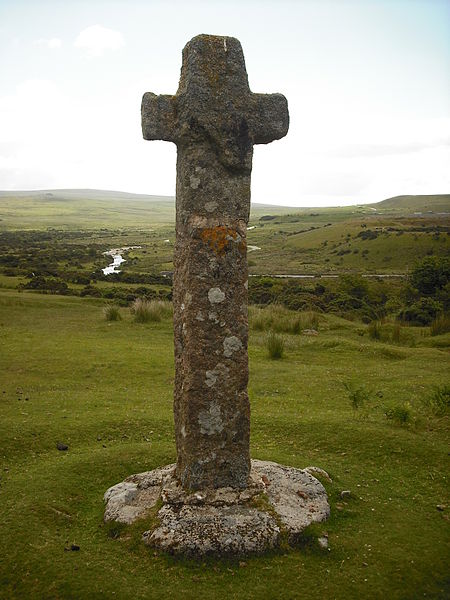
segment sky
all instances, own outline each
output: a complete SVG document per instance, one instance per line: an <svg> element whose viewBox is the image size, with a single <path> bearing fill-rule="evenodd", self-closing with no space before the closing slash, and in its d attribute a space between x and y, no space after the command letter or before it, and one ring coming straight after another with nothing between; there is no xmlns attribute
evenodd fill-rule
<svg viewBox="0 0 450 600"><path fill-rule="evenodd" d="M289 103L290 127L287 137L270 144L254 146L251 201L294 206L330 206L374 202L401 194L450 193L450 0L201 0L0 0L0 190L91 188L159 195L175 195L176 146L168 142L143 141L140 124L140 105L143 92L174 94L178 86L182 47L195 35L203 33L238 37L243 47L252 92L285 94Z"/></svg>

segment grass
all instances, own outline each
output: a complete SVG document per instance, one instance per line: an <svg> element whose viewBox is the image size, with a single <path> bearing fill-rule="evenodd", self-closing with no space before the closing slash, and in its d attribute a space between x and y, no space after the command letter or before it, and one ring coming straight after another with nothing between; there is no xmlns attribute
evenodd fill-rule
<svg viewBox="0 0 450 600"><path fill-rule="evenodd" d="M430 326L431 335L434 336L445 334L450 332L450 314L443 314L434 319Z"/></svg>
<svg viewBox="0 0 450 600"><path fill-rule="evenodd" d="M330 552L324 552L311 543L290 552L272 552L260 557L194 562L154 553L139 541L145 522L130 528L103 525L103 491L129 475L175 461L172 407L174 369L172 327L169 314L144 326L127 317L115 324L98 317L103 303L98 299L48 296L0 289L0 355L2 370L0 385L0 503L3 511L0 526L0 597L5 600L44 598L49 599L160 598L170 593L173 598L293 599L306 594L313 599L448 597L448 509L437 511L436 505L448 505L448 416L437 416L424 407L424 399L447 386L448 349L421 345L419 332L416 346L399 347L358 334L362 325L327 315L322 317L317 338L284 333L289 350L283 360L272 361L266 356L265 333L251 328L250 342L251 456L298 467L317 465L329 472L334 482L326 485L332 508L332 518L315 533L328 532ZM367 419L358 419L342 380L374 391ZM401 427L383 414L383 405L410 407L411 423ZM66 453L56 450L57 440L70 446ZM351 490L351 498L340 498L341 490ZM73 544L80 547L80 551L64 551Z"/></svg>
<svg viewBox="0 0 450 600"><path fill-rule="evenodd" d="M145 299L138 298L132 303L130 310L134 318L135 322L139 323L160 322L163 317L171 316L171 306L169 302L155 300L149 301Z"/></svg>
<svg viewBox="0 0 450 600"><path fill-rule="evenodd" d="M440 213L449 201L450 195L401 198L397 207L394 201L366 206L304 209L252 204L248 245L261 248L250 253L250 274L304 274L315 275L335 273L394 274L402 275L412 268L417 260L429 254L444 255L449 253L449 217ZM62 190L48 193L44 192L0 192L0 232L22 229L43 231L54 228L68 232L78 228L89 232L89 242L101 242L105 250L126 245L142 245L141 249L131 252L127 258L126 270L145 273L173 269L172 260L174 236L175 208L173 198L156 197L90 190ZM358 235L367 230L377 232L377 238L364 240ZM260 220L265 216L273 216L271 220ZM417 210L422 214L412 216Z"/></svg>
<svg viewBox="0 0 450 600"><path fill-rule="evenodd" d="M122 319L120 309L117 305L107 304L103 309L103 313L107 321L118 321Z"/></svg>
<svg viewBox="0 0 450 600"><path fill-rule="evenodd" d="M298 334L307 329L319 330L319 315L312 311L292 312L280 304L272 304L262 308L251 306L249 308L249 322L252 329L259 331L282 333Z"/></svg>
<svg viewBox="0 0 450 600"><path fill-rule="evenodd" d="M281 359L284 354L285 345L283 337L273 332L270 332L267 337L267 342L266 340L268 355L271 359Z"/></svg>
<svg viewBox="0 0 450 600"><path fill-rule="evenodd" d="M424 404L429 411L434 415L441 417L449 415L450 411L450 385L445 385L443 386L437 386L429 396L424 399Z"/></svg>

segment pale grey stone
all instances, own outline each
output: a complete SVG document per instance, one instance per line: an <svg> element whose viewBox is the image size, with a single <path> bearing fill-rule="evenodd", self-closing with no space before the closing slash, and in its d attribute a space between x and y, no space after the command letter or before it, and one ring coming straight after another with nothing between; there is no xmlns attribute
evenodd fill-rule
<svg viewBox="0 0 450 600"><path fill-rule="evenodd" d="M157 548L171 552L202 556L209 553L220 554L251 554L275 547L279 544L282 535L286 535L290 544L295 544L306 527L312 523L324 521L329 515L329 506L326 492L321 483L306 471L266 461L252 460L248 486L243 491L233 487L209 488L192 492L186 491L177 479L174 465L130 477L127 481L112 487L105 495L106 506L105 520L114 520L124 523L130 523L142 518L160 498L164 506L158 511L159 526L153 531L144 532L144 541Z"/></svg>
<svg viewBox="0 0 450 600"><path fill-rule="evenodd" d="M311 474L315 474L324 478L331 483L333 481L332 480L328 473L324 470L319 467L315 466L309 466L304 469L304 471L306 471Z"/></svg>

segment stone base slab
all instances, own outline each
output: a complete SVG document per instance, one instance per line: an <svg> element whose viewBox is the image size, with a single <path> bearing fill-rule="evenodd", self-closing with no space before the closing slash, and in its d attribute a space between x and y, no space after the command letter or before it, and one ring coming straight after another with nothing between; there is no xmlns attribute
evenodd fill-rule
<svg viewBox="0 0 450 600"><path fill-rule="evenodd" d="M131 476L124 481L108 489L104 496L106 504L104 520L130 524L146 516L159 500L163 502L158 514L159 524L154 530L144 532L143 539L147 545L172 553L190 556L217 555L242 555L262 552L278 546L283 538L294 545L303 530L312 523L326 521L330 512L326 491L320 482L306 469L302 470L266 461L252 460L249 486L243 490L224 488L203 490L190 493L184 491L175 478L175 464Z"/></svg>

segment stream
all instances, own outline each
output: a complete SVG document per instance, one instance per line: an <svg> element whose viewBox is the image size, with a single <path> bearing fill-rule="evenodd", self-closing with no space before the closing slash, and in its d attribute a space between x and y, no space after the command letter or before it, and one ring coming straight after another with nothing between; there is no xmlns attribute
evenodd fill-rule
<svg viewBox="0 0 450 600"><path fill-rule="evenodd" d="M119 266L126 261L123 257L122 254L130 250L142 248L142 246L130 246L120 248L112 249L103 253L105 256L109 256L114 260L108 266L102 269L104 275L107 275L120 272ZM314 279L339 278L343 274L324 274L320 275L306 274L250 274L249 277L264 277L290 279ZM407 276L403 274L362 274L362 278L404 278ZM258 246L249 246L249 249L254 250L260 249ZM167 242L170 240L164 240Z"/></svg>
<svg viewBox="0 0 450 600"><path fill-rule="evenodd" d="M120 248L112 249L103 253L105 256L109 256L114 260L108 266L102 269L104 275L109 275L115 273L120 273L120 269L117 268L126 261L121 254L133 249L138 249L143 246L129 246Z"/></svg>

